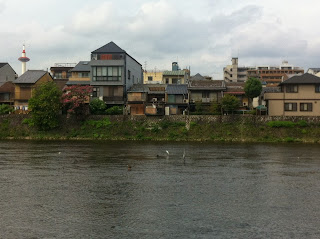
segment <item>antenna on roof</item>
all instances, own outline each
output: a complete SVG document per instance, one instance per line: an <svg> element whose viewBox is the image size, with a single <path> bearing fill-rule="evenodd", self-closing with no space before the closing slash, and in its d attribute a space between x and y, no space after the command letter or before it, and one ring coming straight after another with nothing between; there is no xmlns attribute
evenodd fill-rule
<svg viewBox="0 0 320 239"><path fill-rule="evenodd" d="M143 62L145 63L145 72L147 72L147 61Z"/></svg>

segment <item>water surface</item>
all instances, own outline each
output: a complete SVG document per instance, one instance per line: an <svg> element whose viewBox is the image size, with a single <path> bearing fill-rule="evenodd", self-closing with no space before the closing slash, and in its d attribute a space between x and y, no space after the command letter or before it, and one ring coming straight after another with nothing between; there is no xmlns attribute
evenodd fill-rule
<svg viewBox="0 0 320 239"><path fill-rule="evenodd" d="M320 201L320 148L316 145L282 144L223 144L189 143L103 142L78 142L58 141L50 142L28 141L0 141L0 238L238 238L320 238ZM132 168L129 172L128 165Z"/></svg>

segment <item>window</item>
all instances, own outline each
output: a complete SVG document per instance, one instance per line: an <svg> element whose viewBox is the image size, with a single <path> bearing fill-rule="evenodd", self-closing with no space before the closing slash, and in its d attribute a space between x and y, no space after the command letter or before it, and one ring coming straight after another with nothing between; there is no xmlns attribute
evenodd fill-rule
<svg viewBox="0 0 320 239"><path fill-rule="evenodd" d="M300 111L312 111L312 103L300 103Z"/></svg>
<svg viewBox="0 0 320 239"><path fill-rule="evenodd" d="M88 78L89 77L89 73L87 72L79 72L78 75L79 78Z"/></svg>
<svg viewBox="0 0 320 239"><path fill-rule="evenodd" d="M121 81L122 71L122 67L120 66L98 66L92 68L92 80L95 81ZM89 77L89 72L88 75Z"/></svg>
<svg viewBox="0 0 320 239"><path fill-rule="evenodd" d="M298 86L296 85L287 85L286 88L286 92L289 93L297 93L298 91Z"/></svg>
<svg viewBox="0 0 320 239"><path fill-rule="evenodd" d="M153 77L152 76L148 76L148 81L153 81Z"/></svg>
<svg viewBox="0 0 320 239"><path fill-rule="evenodd" d="M202 94L202 98L209 98L209 93L211 92L207 91L203 91Z"/></svg>
<svg viewBox="0 0 320 239"><path fill-rule="evenodd" d="M100 96L99 92L100 88L96 87L93 88L92 97L99 97Z"/></svg>
<svg viewBox="0 0 320 239"><path fill-rule="evenodd" d="M62 79L62 73L60 72L58 73L54 73L54 79Z"/></svg>
<svg viewBox="0 0 320 239"><path fill-rule="evenodd" d="M285 103L284 106L284 110L287 111L297 111L297 103Z"/></svg>
<svg viewBox="0 0 320 239"><path fill-rule="evenodd" d="M169 84L169 78L166 78L166 84Z"/></svg>
<svg viewBox="0 0 320 239"><path fill-rule="evenodd" d="M320 93L320 85L315 85L315 91L316 93Z"/></svg>

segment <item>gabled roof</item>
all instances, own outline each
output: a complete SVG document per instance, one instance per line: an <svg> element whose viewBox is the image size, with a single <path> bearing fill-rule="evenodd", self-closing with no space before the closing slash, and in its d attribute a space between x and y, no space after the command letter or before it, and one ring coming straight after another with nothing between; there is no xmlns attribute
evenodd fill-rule
<svg viewBox="0 0 320 239"><path fill-rule="evenodd" d="M128 93L141 92L147 92L148 90L147 86L143 84L135 84L131 86L127 91Z"/></svg>
<svg viewBox="0 0 320 239"><path fill-rule="evenodd" d="M112 41L107 44L103 46L92 52L93 53L127 53Z"/></svg>
<svg viewBox="0 0 320 239"><path fill-rule="evenodd" d="M177 71L164 71L163 73L164 77L165 75L176 76L183 76L187 73L183 70L179 70Z"/></svg>
<svg viewBox="0 0 320 239"><path fill-rule="evenodd" d="M189 88L192 89L206 90L217 89L225 89L225 82L222 80L190 80L189 84Z"/></svg>
<svg viewBox="0 0 320 239"><path fill-rule="evenodd" d="M0 68L1 68L9 63L0 63Z"/></svg>
<svg viewBox="0 0 320 239"><path fill-rule="evenodd" d="M206 80L205 77L204 78L201 74L197 73L195 76L191 77L191 80Z"/></svg>
<svg viewBox="0 0 320 239"><path fill-rule="evenodd" d="M35 83L42 77L47 73L48 73L47 71L39 70L29 70L15 80L14 81L13 83L29 83L33 84Z"/></svg>
<svg viewBox="0 0 320 239"><path fill-rule="evenodd" d="M245 82L225 82L226 88L226 93L233 94L245 94L244 88L245 86Z"/></svg>
<svg viewBox="0 0 320 239"><path fill-rule="evenodd" d="M188 88L187 84L179 84L177 85L173 84L169 84L168 86L167 84L166 90L167 94L178 95L188 94Z"/></svg>
<svg viewBox="0 0 320 239"><path fill-rule="evenodd" d="M318 77L314 75L308 73L304 73L306 74L293 76L292 77L286 80L279 84L279 85L294 84L320 84L320 77Z"/></svg>
<svg viewBox="0 0 320 239"><path fill-rule="evenodd" d="M70 70L70 72L90 72L91 68L90 63L90 61L80 61L75 67Z"/></svg>

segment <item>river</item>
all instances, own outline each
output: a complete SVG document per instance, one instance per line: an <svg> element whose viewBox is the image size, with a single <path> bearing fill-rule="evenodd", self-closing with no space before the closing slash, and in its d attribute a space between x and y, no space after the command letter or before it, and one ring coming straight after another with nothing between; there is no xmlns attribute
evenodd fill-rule
<svg viewBox="0 0 320 239"><path fill-rule="evenodd" d="M297 144L240 144L132 142L41 141L0 141L0 238L138 238L303 238L320 238L320 149L319 145Z"/></svg>

